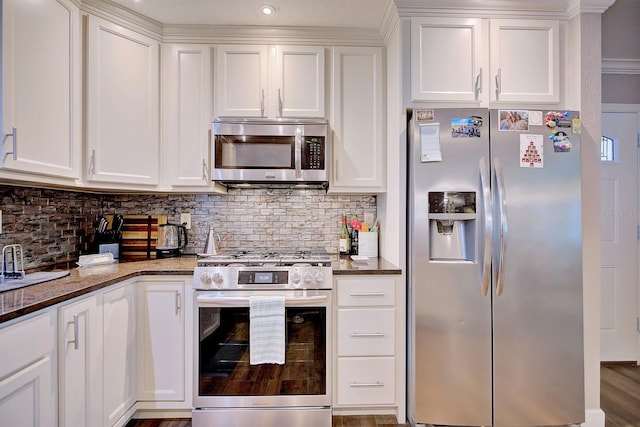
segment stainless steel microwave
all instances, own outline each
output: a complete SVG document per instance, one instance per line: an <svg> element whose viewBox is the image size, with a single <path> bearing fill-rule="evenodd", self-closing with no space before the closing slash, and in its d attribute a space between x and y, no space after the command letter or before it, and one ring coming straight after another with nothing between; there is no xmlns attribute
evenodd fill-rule
<svg viewBox="0 0 640 427"><path fill-rule="evenodd" d="M298 184L322 186L326 188L329 180L330 150L328 124L326 120L315 119L294 119L216 118L213 123L213 180L228 184Z"/></svg>

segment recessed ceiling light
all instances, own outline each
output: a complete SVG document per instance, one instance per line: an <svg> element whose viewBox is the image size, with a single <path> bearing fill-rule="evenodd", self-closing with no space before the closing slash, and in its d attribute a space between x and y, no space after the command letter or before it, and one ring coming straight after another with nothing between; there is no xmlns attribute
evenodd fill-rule
<svg viewBox="0 0 640 427"><path fill-rule="evenodd" d="M266 4L259 7L260 11L260 12L265 15L270 15L274 13L275 12L275 8L273 6Z"/></svg>

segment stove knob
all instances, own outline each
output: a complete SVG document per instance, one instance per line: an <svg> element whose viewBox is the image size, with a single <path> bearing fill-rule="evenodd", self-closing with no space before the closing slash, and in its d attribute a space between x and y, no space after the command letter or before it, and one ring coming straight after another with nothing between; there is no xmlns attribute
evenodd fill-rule
<svg viewBox="0 0 640 427"><path fill-rule="evenodd" d="M200 280L204 283L206 283L208 284L212 282L212 278L211 274L205 271L206 272L202 272L200 276Z"/></svg>
<svg viewBox="0 0 640 427"><path fill-rule="evenodd" d="M304 275L304 280L306 283L310 283L311 282L313 278L310 272L307 271Z"/></svg>
<svg viewBox="0 0 640 427"><path fill-rule="evenodd" d="M315 276L315 278L317 282L323 282L324 280L324 275L322 271L318 271Z"/></svg>
<svg viewBox="0 0 640 427"><path fill-rule="evenodd" d="M292 275L292 281L294 284L298 284L299 283L301 278L299 273L296 270Z"/></svg>
<svg viewBox="0 0 640 427"><path fill-rule="evenodd" d="M220 284L222 283L224 278L222 274L219 272L215 272L212 277L213 282L214 282L219 285Z"/></svg>

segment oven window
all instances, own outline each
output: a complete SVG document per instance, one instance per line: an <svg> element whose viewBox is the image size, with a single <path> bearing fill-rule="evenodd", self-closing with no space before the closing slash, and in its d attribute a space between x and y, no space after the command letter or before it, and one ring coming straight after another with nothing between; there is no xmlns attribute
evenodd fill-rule
<svg viewBox="0 0 640 427"><path fill-rule="evenodd" d="M199 308L200 333L199 342L199 396L271 396L294 395L325 395L326 388L326 307L298 307L286 309L287 324L286 331L286 349L284 365L273 364L249 365L249 308Z"/></svg>
<svg viewBox="0 0 640 427"><path fill-rule="evenodd" d="M215 140L216 155L215 160L215 167L225 169L295 169L295 136L236 136L216 135Z"/></svg>

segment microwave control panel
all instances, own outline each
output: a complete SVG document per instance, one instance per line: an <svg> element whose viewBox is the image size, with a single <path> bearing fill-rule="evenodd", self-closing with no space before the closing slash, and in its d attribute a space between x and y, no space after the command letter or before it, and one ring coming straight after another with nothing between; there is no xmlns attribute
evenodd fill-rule
<svg viewBox="0 0 640 427"><path fill-rule="evenodd" d="M325 144L324 137L319 137L307 136L304 141L302 153L302 169L316 169L321 170L325 169Z"/></svg>

